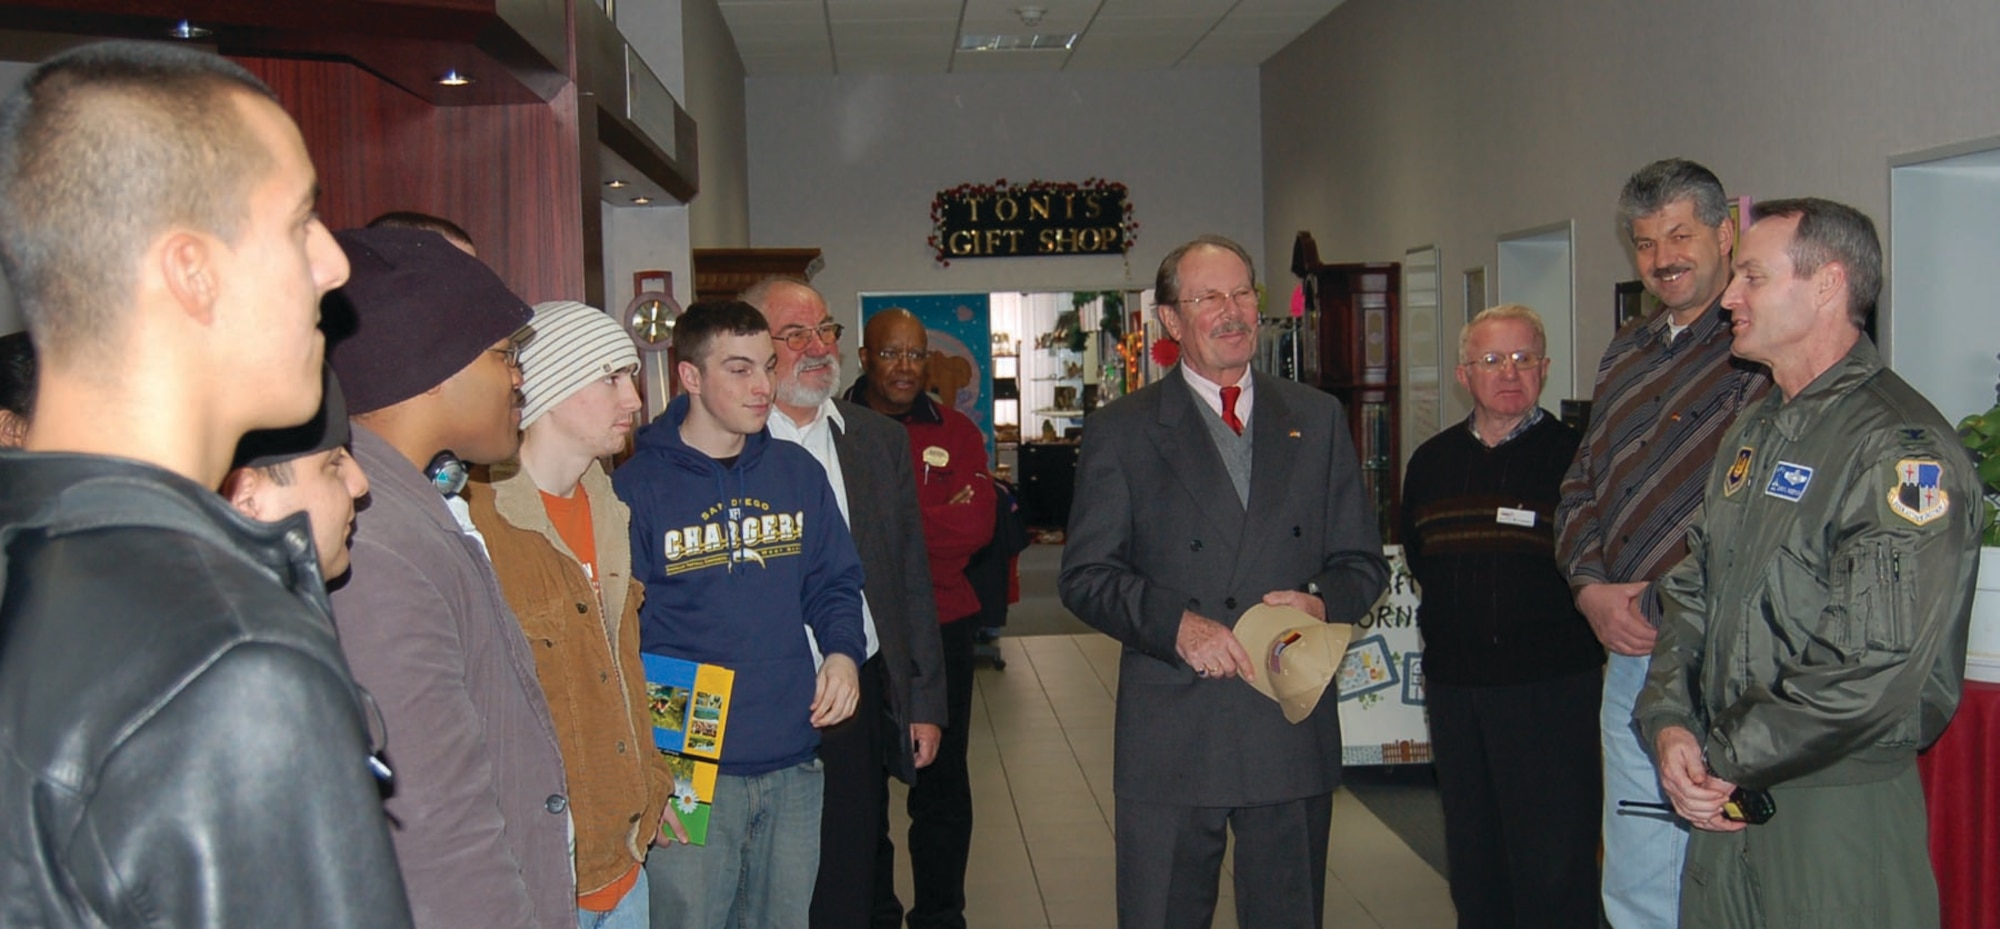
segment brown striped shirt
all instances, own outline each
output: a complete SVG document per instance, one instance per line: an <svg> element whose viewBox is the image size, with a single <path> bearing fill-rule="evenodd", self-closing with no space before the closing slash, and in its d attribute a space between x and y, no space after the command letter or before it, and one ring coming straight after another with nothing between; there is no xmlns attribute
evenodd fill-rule
<svg viewBox="0 0 2000 929"><path fill-rule="evenodd" d="M1671 338L1667 312L1617 334L1608 347L1597 372L1590 422L1584 441L1562 484L1562 499L1556 515L1558 560L1573 587L1599 582L1653 581L1685 556L1684 535L1700 504L1704 480L1715 457L1720 438L1736 416L1770 389L1770 379L1764 367L1732 357L1730 315L1717 301L1676 338ZM1657 625L1660 615L1658 594L1650 589L1642 600L1643 613Z"/></svg>

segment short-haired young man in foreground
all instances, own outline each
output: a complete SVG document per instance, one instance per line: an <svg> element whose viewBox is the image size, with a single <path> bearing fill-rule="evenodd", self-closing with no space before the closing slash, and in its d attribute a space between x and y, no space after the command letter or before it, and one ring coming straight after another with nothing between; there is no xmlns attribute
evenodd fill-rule
<svg viewBox="0 0 2000 929"><path fill-rule="evenodd" d="M40 65L0 110L0 257L41 357L37 408L23 453L0 452L0 591L0 926L407 927L411 921L385 821L362 696L341 657L303 515L266 525L239 516L215 493L245 432L300 424L320 406L323 339L315 327L321 296L348 278L348 262L315 215L316 176L298 130L260 81L224 59L183 48L118 42L75 49Z"/></svg>

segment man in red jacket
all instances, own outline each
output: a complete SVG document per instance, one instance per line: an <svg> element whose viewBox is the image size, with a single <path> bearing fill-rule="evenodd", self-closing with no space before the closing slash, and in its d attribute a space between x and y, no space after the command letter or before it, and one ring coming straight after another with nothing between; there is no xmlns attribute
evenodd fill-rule
<svg viewBox="0 0 2000 929"><path fill-rule="evenodd" d="M926 328L908 309L891 308L874 315L866 323L860 357L863 373L845 397L901 422L908 431L944 656L948 711L947 724L935 763L919 772L909 793L907 809L912 821L908 838L915 898L907 915L910 929L964 929L964 879L972 827L972 804L966 764L978 598L964 572L970 557L993 538L996 512L984 437L968 417L924 394L930 357ZM893 847L885 825L876 878L876 929L892 929L902 922L903 909L893 890Z"/></svg>

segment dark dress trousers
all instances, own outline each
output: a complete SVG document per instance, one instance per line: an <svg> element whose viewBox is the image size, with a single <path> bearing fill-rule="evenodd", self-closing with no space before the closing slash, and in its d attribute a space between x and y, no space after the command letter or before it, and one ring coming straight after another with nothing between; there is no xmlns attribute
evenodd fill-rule
<svg viewBox="0 0 2000 929"><path fill-rule="evenodd" d="M880 650L862 668L862 698L852 718L823 732L820 753L826 772L820 865L810 916L812 929L859 929L868 925L873 906L878 844L886 822L887 774L910 783L915 773L909 730L910 723L946 724L945 673L907 433L902 425L865 407L835 399L846 428L830 423L849 508L850 529L866 575L863 592L876 628Z"/></svg>
<svg viewBox="0 0 2000 929"><path fill-rule="evenodd" d="M1277 705L1240 680L1203 679L1177 656L1176 643L1183 609L1230 626L1269 591L1316 588L1331 622L1352 622L1379 598L1388 573L1343 410L1333 396L1257 372L1250 421L1253 463L1247 506L1239 502L1223 460L1200 417L1210 415L1178 369L1153 384L1092 414L1087 420L1060 582L1062 600L1079 618L1123 643L1115 734L1119 920L1122 927L1208 926L1216 897L1225 823L1235 826L1238 916L1245 929L1320 925L1331 792L1340 781L1342 749L1338 715L1331 699L1298 725L1287 723Z"/></svg>

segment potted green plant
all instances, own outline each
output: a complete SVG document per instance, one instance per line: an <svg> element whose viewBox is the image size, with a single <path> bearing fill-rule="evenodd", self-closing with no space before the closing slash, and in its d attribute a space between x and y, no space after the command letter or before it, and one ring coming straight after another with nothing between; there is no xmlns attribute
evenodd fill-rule
<svg viewBox="0 0 2000 929"><path fill-rule="evenodd" d="M2000 387L1996 387L1996 403L1990 410L1965 417L1959 424L1958 432L1977 466L1983 493L1982 550L1969 632L1966 677L1984 681L2000 681Z"/></svg>
<svg viewBox="0 0 2000 929"><path fill-rule="evenodd" d="M1966 447L1970 450L1977 465L1984 495L1982 503L1984 510L1982 544L1989 548L2000 546L2000 401L1987 411L1965 417L1958 425L1958 432Z"/></svg>

